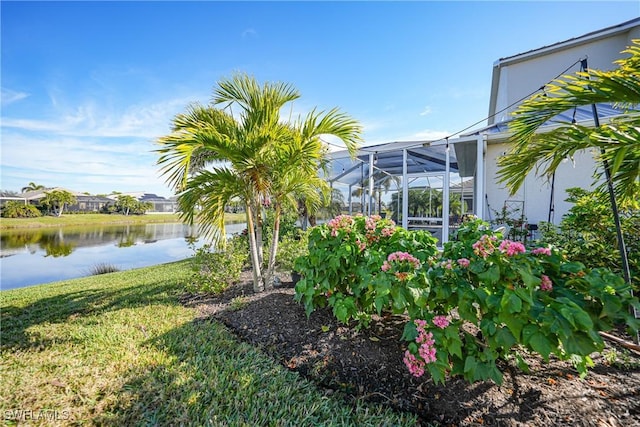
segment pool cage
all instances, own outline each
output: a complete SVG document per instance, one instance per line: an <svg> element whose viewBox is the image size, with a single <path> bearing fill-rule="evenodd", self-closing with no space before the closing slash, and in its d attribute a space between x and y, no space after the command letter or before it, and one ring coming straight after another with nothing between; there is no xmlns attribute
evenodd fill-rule
<svg viewBox="0 0 640 427"><path fill-rule="evenodd" d="M331 153L325 178L331 185L334 195L340 196L343 213L370 215L376 214L393 219L397 224L407 229L420 229L430 231L438 240L440 245L449 240L450 232L458 226L463 216L469 214L483 215L478 210L483 199L475 196L479 193L478 183L482 181L474 179L478 171L476 165L477 146L484 147L482 137L473 137L453 140L433 141L419 141L395 142L361 148L353 159L346 150Z"/></svg>

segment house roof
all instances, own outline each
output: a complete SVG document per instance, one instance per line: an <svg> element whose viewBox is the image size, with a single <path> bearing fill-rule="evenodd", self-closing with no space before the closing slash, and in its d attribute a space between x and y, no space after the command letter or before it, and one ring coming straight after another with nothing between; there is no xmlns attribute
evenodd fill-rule
<svg viewBox="0 0 640 427"><path fill-rule="evenodd" d="M501 72L502 68L519 62L526 61L541 56L549 55L553 53L602 39L614 36L618 34L625 33L636 27L640 27L640 17L619 24L601 29L576 37L514 55L498 59L493 66L490 99L488 124L493 124L495 119L498 91Z"/></svg>
<svg viewBox="0 0 640 427"><path fill-rule="evenodd" d="M369 163L373 156L374 178L376 182L382 181L392 176L403 176L403 150L407 150L407 174L445 172L446 145L431 145L431 141L397 141L378 145L365 147L359 150L355 158L351 158L346 150L334 152L330 154L331 161L325 179L333 183L338 182L348 185L357 185L369 179L370 170ZM450 149L450 172L457 172L458 168L454 151Z"/></svg>

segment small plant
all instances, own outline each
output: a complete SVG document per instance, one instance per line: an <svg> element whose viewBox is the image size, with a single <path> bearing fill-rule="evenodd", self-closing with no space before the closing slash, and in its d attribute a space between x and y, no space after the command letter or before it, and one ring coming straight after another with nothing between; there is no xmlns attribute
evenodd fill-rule
<svg viewBox="0 0 640 427"><path fill-rule="evenodd" d="M527 221L521 208L517 207L512 207L510 208L505 204L500 211L493 210L495 217L491 222L494 226L504 226L508 229L503 233L504 237L514 241L525 241L529 233L528 227L526 221Z"/></svg>
<svg viewBox="0 0 640 427"><path fill-rule="evenodd" d="M559 226L547 223L541 224L540 229L542 234L541 243L561 247L572 260L579 261L591 268L606 267L622 276L621 258L617 246L617 237L611 208L606 196L597 192L591 192L578 188L571 188L567 190L568 197L566 201L574 204L568 213L564 215ZM627 251L632 281L635 291L640 291L640 227L640 211L637 201L626 201L619 205L621 225Z"/></svg>
<svg viewBox="0 0 640 427"><path fill-rule="evenodd" d="M91 275L98 275L111 273L120 271L120 270L117 266L107 263L98 263L90 268L89 273Z"/></svg>
<svg viewBox="0 0 640 427"><path fill-rule="evenodd" d="M278 270L291 272L295 270L295 260L299 257L308 255L308 233L301 230L298 230L297 234L285 236L279 244L278 249L277 258Z"/></svg>
<svg viewBox="0 0 640 427"><path fill-rule="evenodd" d="M247 297L239 296L233 298L230 303L230 310L233 311L237 311L243 309L248 303Z"/></svg>
<svg viewBox="0 0 640 427"><path fill-rule="evenodd" d="M239 279L243 267L246 263L248 259L248 251L246 247L246 240L241 236L235 236L227 240L226 247L217 249L210 244L206 244L197 249L194 248L195 253L192 259L192 267L193 273L186 286L187 292L200 292L218 294L222 292Z"/></svg>

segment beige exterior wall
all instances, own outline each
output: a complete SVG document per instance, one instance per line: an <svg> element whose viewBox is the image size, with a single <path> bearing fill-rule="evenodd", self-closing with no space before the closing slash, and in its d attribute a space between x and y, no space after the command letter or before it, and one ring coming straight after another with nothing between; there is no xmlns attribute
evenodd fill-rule
<svg viewBox="0 0 640 427"><path fill-rule="evenodd" d="M497 161L508 149L509 145L505 143L489 144L485 156L486 172L485 185L487 189L487 200L485 204L485 219L495 218L495 211L501 210L506 201L524 201L524 213L528 222L534 224L548 220L551 194L551 181L546 177L537 177L534 171L527 176L523 185L515 195L510 195L504 185L497 182L497 174L498 170ZM598 166L591 152L583 151L576 155L573 160L568 159L557 169L554 187L554 213L551 221L557 224L573 205L564 201L567 197L566 189L574 187L591 188L593 181L593 172ZM486 204L488 200L489 208L488 210Z"/></svg>

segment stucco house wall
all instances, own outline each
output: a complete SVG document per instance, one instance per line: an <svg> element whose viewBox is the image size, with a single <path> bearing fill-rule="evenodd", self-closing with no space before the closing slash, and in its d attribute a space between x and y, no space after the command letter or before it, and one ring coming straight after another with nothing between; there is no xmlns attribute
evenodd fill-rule
<svg viewBox="0 0 640 427"><path fill-rule="evenodd" d="M615 61L623 57L622 51L631 45L633 39L640 39L640 17L619 25L600 30L562 42L498 60L494 65L490 100L488 126L507 122L516 108L519 100L528 96L560 74L572 74L580 70L580 64L571 65L583 58L587 58L589 68L607 70L616 68ZM508 133L488 134L484 159L485 165L485 182L486 196L483 219L489 219L509 200L516 200L524 202L524 213L529 223L538 223L549 219L551 184L547 177L539 177L534 173L528 174L524 184L515 195L511 195L497 180L497 159L509 150ZM566 189L573 187L593 188L593 174L600 165L594 159L593 153L589 151L580 153L572 159L568 159L557 169L554 184L554 209L550 220L557 224L572 206L566 202Z"/></svg>

